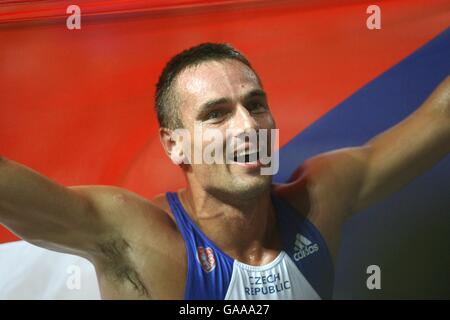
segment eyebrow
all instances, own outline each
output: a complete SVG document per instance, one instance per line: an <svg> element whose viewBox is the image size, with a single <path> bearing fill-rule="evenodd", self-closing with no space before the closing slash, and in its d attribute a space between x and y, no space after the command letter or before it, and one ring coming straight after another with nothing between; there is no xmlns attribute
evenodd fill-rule
<svg viewBox="0 0 450 320"><path fill-rule="evenodd" d="M230 103L232 102L232 100L228 98L219 98L210 100L202 104L199 109L199 113L202 114L206 112L206 111L215 107L218 105ZM259 89L254 89L244 95L241 99L243 100L247 100L254 97L260 97L266 99L267 97L266 93L263 90Z"/></svg>

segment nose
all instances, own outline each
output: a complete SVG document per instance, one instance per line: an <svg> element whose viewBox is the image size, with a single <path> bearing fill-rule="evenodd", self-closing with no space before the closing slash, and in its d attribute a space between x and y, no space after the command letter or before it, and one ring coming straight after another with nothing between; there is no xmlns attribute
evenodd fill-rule
<svg viewBox="0 0 450 320"><path fill-rule="evenodd" d="M240 104L238 104L237 107L232 123L232 129L239 132L235 132L238 133L244 133L253 130L257 130L258 128L258 124L254 117L252 115L247 108Z"/></svg>

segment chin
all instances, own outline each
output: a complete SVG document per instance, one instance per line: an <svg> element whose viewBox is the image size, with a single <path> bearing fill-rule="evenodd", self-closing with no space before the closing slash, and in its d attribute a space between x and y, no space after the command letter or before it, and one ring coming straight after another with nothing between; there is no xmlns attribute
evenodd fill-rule
<svg viewBox="0 0 450 320"><path fill-rule="evenodd" d="M229 202L243 201L256 198L256 197L260 196L269 190L270 190L272 180L270 176L257 176L252 177L236 177L235 179L225 186L217 186L208 188L210 193L217 197L225 200Z"/></svg>

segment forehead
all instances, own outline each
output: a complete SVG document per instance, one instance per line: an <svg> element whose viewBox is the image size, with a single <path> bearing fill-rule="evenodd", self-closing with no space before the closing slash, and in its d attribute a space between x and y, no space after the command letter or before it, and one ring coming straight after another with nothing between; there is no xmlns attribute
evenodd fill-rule
<svg viewBox="0 0 450 320"><path fill-rule="evenodd" d="M190 67L183 71L178 77L175 85L178 98L191 106L198 106L204 102L210 100L224 97L234 99L248 91L260 87L258 79L254 72L247 66L239 61L235 60L224 60L220 61L210 61L204 62L197 66Z"/></svg>

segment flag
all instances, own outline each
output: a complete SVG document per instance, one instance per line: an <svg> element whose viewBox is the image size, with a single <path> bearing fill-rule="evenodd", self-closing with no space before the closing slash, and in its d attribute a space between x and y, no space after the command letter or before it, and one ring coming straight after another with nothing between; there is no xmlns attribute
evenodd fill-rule
<svg viewBox="0 0 450 320"><path fill-rule="evenodd" d="M166 62L179 51L203 42L227 42L247 56L260 76L280 133L281 154L280 171L274 181L283 182L308 157L336 148L359 145L401 120L418 107L450 70L450 4L445 0L377 1L381 20L380 29L371 29L368 23L373 13L367 11L371 3L356 0L336 1L203 1L125 1L111 0L99 2L79 1L81 29L67 29L67 1L54 0L41 2L10 1L0 5L0 153L35 170L66 186L98 184L124 187L149 199L158 194L184 186L181 172L169 161L160 144L154 105L155 84ZM450 298L449 278L450 258L448 252L450 228L450 161L448 157L431 170L394 195L366 211L358 214L345 225L336 271L335 298ZM369 291L366 286L366 267L379 263L383 274L383 291ZM0 243L8 243L19 239L3 227L0 231Z"/></svg>

